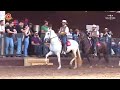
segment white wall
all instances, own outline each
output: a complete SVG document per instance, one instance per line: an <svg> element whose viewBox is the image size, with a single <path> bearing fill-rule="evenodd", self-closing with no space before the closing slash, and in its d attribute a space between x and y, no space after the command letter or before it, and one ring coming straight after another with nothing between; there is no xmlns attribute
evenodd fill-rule
<svg viewBox="0 0 120 90"><path fill-rule="evenodd" d="M5 11L0 11L0 20L4 20L5 23Z"/></svg>
<svg viewBox="0 0 120 90"><path fill-rule="evenodd" d="M88 29L92 30L92 26L94 25L86 25L86 29ZM95 29L99 30L99 25L95 25L98 27Z"/></svg>

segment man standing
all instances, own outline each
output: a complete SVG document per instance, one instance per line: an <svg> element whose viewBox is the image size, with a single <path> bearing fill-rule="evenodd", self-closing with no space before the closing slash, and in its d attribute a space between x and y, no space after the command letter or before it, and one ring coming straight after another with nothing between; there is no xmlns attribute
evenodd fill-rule
<svg viewBox="0 0 120 90"><path fill-rule="evenodd" d="M10 44L10 53L11 57L13 57L14 47L13 35L16 34L17 34L17 33L16 29L14 29L13 25L14 27L14 22L12 21L10 21L9 26L8 26L5 28L6 32L6 49L5 47L6 53L7 58L8 56L9 46Z"/></svg>
<svg viewBox="0 0 120 90"><path fill-rule="evenodd" d="M60 32L59 30L60 37L62 41L63 46L62 44L63 48L63 52L61 53L66 54L67 47L66 42L67 44L67 35L69 35L69 29L67 25L68 24L66 20L62 20L62 27L60 27Z"/></svg>
<svg viewBox="0 0 120 90"><path fill-rule="evenodd" d="M16 54L18 54L15 56L20 57L22 53L22 44L23 32L22 32L24 28L24 22L20 21L19 23L20 24L16 26L17 34L17 50Z"/></svg>
<svg viewBox="0 0 120 90"><path fill-rule="evenodd" d="M112 35L113 35L111 31L110 32L108 28L105 28L104 31L103 35L104 39L107 44L108 50L109 55L111 55L111 41Z"/></svg>
<svg viewBox="0 0 120 90"><path fill-rule="evenodd" d="M45 34L48 30L49 29L48 25L48 21L44 21L44 25L42 25L40 31L41 29L41 38L43 43L42 46L42 53L44 57L48 52L49 48L44 44L44 40Z"/></svg>

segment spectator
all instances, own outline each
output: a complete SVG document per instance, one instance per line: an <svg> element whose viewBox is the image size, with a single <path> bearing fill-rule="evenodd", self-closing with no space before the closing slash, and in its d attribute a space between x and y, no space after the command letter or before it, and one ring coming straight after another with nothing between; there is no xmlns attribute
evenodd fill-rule
<svg viewBox="0 0 120 90"><path fill-rule="evenodd" d="M106 43L107 43L108 51L109 55L111 55L111 35L109 33L109 29L107 28L105 28L103 33L103 37Z"/></svg>
<svg viewBox="0 0 120 90"><path fill-rule="evenodd" d="M28 51L29 41L29 37L30 33L29 26L27 25L25 25L25 27L23 31L24 33L24 52L23 50L24 54L24 57L27 57L28 55Z"/></svg>
<svg viewBox="0 0 120 90"><path fill-rule="evenodd" d="M31 45L31 40L34 35L34 33L33 24L31 23L29 23L30 32L31 34L29 36L29 42L28 51L28 55L33 55L35 53L33 51L35 50L32 48L34 48L32 44Z"/></svg>
<svg viewBox="0 0 120 90"><path fill-rule="evenodd" d="M10 44L10 54L12 58L13 56L14 48L13 35L17 34L17 32L15 28L12 26L14 26L14 22L12 21L10 21L9 26L8 26L5 28L6 32L6 49L5 47L6 53L6 57L8 57L9 46Z"/></svg>
<svg viewBox="0 0 120 90"><path fill-rule="evenodd" d="M48 52L48 47L46 47L45 43L44 45L44 40L45 34L48 30L49 29L48 25L48 21L44 21L44 25L42 25L40 31L41 29L41 38L43 43L42 44L42 53L44 57Z"/></svg>
<svg viewBox="0 0 120 90"><path fill-rule="evenodd" d="M77 41L78 42L79 42L78 38L79 36L79 29L75 29L75 31L73 35L73 39Z"/></svg>
<svg viewBox="0 0 120 90"><path fill-rule="evenodd" d="M69 35L67 35L68 40L69 39L73 39L73 34L74 36L73 29L70 29L70 31Z"/></svg>
<svg viewBox="0 0 120 90"><path fill-rule="evenodd" d="M9 26L9 22L6 22L5 25L5 27Z"/></svg>
<svg viewBox="0 0 120 90"><path fill-rule="evenodd" d="M38 32L35 32L34 35L31 40L31 43L34 47L34 51L37 57L41 56L42 54L42 49L41 45L42 47L41 43L42 41L38 34Z"/></svg>
<svg viewBox="0 0 120 90"><path fill-rule="evenodd" d="M120 40L118 43L118 55L120 59Z"/></svg>
<svg viewBox="0 0 120 90"><path fill-rule="evenodd" d="M24 26L24 22L20 21L19 24L20 25L16 25L17 35L17 50L16 54L18 54L15 56L20 57L21 57L22 51L22 42L23 32Z"/></svg>

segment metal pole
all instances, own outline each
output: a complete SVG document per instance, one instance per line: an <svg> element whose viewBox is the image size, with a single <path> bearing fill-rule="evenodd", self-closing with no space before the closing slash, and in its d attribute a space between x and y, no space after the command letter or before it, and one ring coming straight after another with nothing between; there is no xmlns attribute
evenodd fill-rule
<svg viewBox="0 0 120 90"><path fill-rule="evenodd" d="M2 43L1 48L1 56L5 55L4 54L4 35L3 33L1 39L2 37L1 45Z"/></svg>

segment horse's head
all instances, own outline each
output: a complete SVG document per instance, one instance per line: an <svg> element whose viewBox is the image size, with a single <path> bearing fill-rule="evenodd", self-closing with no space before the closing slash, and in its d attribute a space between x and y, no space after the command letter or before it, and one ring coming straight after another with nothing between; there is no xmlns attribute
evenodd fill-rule
<svg viewBox="0 0 120 90"><path fill-rule="evenodd" d="M79 41L83 41L85 37L85 33L81 31L80 33L79 40Z"/></svg>
<svg viewBox="0 0 120 90"><path fill-rule="evenodd" d="M57 36L54 31L55 30L50 30L52 29L48 30L49 31L45 33L44 41L46 42L50 42L50 41L53 37Z"/></svg>

